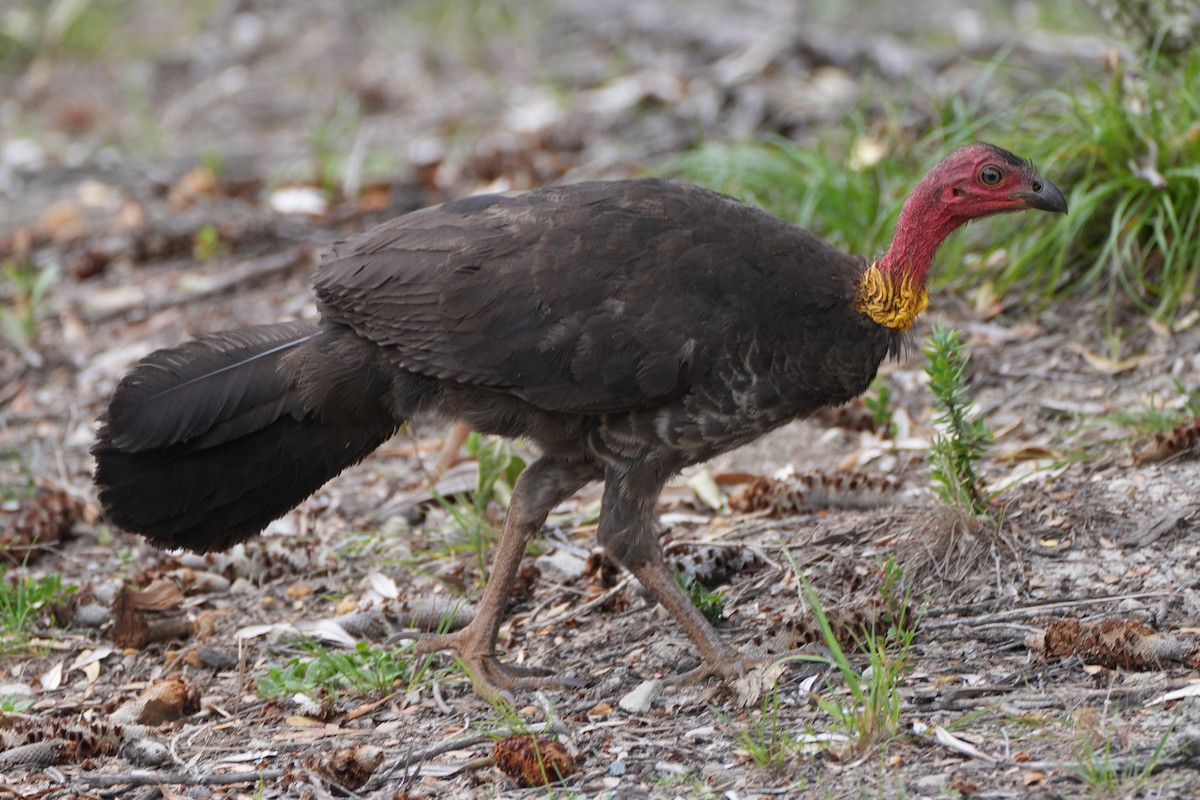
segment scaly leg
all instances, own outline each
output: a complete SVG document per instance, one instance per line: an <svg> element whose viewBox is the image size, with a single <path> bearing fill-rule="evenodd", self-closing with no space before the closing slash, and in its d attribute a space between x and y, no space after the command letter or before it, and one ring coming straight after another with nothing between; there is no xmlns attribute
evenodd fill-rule
<svg viewBox="0 0 1200 800"><path fill-rule="evenodd" d="M677 582L660 555L631 569L635 577L679 623L700 652L704 662L701 667L680 678L686 682L714 675L730 678L740 677L746 671L747 661L742 653L722 640L713 626L699 611Z"/></svg>
<svg viewBox="0 0 1200 800"><path fill-rule="evenodd" d="M698 610L677 582L664 561L659 542L659 527L653 510L660 486L658 475L669 474L669 470L655 469L649 464L623 472L612 471L607 475L598 535L601 543L612 556L630 571L679 623L703 657L703 665L677 679L682 682L690 682L714 675L729 678L744 676L751 659L723 641L712 625Z"/></svg>
<svg viewBox="0 0 1200 800"><path fill-rule="evenodd" d="M474 617L469 624L454 633L421 635L416 641L415 652L428 653L446 649L453 649L466 668L479 694L489 701L496 701L505 690L575 685L571 680L557 677L546 671L500 663L496 654L496 641L517 573L528 541L541 526L550 510L573 493L591 478L579 466L542 457L525 469L515 486L488 580Z"/></svg>
<svg viewBox="0 0 1200 800"><path fill-rule="evenodd" d="M430 485L434 485L439 481L443 474L458 462L460 450L471 432L471 427L464 422L456 422L448 433L440 449L438 458L432 468L428 471L427 480Z"/></svg>

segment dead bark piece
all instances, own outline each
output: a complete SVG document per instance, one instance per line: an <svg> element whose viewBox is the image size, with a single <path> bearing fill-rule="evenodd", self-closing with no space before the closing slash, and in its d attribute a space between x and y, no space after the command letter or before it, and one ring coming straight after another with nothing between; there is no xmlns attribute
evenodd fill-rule
<svg viewBox="0 0 1200 800"><path fill-rule="evenodd" d="M184 598L178 587L171 580L157 579L140 591L129 593L129 601L134 608L143 611L164 611L177 608L183 603Z"/></svg>
<svg viewBox="0 0 1200 800"><path fill-rule="evenodd" d="M390 601L386 607L388 617L407 627L425 631L455 631L465 627L476 615L476 605L465 600L438 595L413 598L405 598L398 601Z"/></svg>
<svg viewBox="0 0 1200 800"><path fill-rule="evenodd" d="M385 755L382 748L369 745L361 745L355 747L340 749L319 760L313 767L314 771L346 789L354 790L363 786L384 761Z"/></svg>
<svg viewBox="0 0 1200 800"><path fill-rule="evenodd" d="M331 623L353 639L375 641L387 640L399 631L453 632L466 626L475 616L476 606L468 601L437 595L381 600L363 609L324 620L297 623L296 627L304 632L312 634L324 624Z"/></svg>
<svg viewBox="0 0 1200 800"><path fill-rule="evenodd" d="M855 471L828 474L820 472L789 475L782 477L756 477L730 495L729 501L731 509L744 513L772 511L781 516L809 512L825 508L846 508L859 509L876 508L893 503L899 488L898 484L889 478Z"/></svg>
<svg viewBox="0 0 1200 800"><path fill-rule="evenodd" d="M1200 417L1196 417L1177 425L1168 431L1155 434L1151 440L1135 456L1135 462L1142 463L1161 461L1177 455L1181 455L1200 449Z"/></svg>
<svg viewBox="0 0 1200 800"><path fill-rule="evenodd" d="M110 721L120 724L134 723L151 726L155 726L196 713L200 708L200 690L190 679L183 676L177 675L155 682L138 698L127 702L111 714Z"/></svg>
<svg viewBox="0 0 1200 800"><path fill-rule="evenodd" d="M1145 622L1125 619L1109 619L1098 622L1082 622L1073 618L1051 620L1044 632L1027 637L1026 644L1028 648L1045 656L1077 657L1088 663L1111 669L1141 670L1158 669L1173 663L1196 664L1200 650L1194 642L1185 642L1159 633Z"/></svg>
<svg viewBox="0 0 1200 800"><path fill-rule="evenodd" d="M153 597L144 600L138 598L139 592L134 592L127 586L123 586L114 597L112 605L113 620L112 639L118 647L138 649L149 643L171 639L186 638L193 634L193 625L178 605L153 611L146 610L143 605L157 606L171 593L168 589L156 589Z"/></svg>
<svg viewBox="0 0 1200 800"><path fill-rule="evenodd" d="M12 566L27 564L51 546L65 540L82 514L82 505L63 490L56 488L42 488L31 498L25 501L6 523L0 517L0 559Z"/></svg>
<svg viewBox="0 0 1200 800"><path fill-rule="evenodd" d="M494 744L493 757L497 766L502 772L523 787L544 786L561 781L572 774L575 769L575 759L560 742L546 738L527 735L512 735L499 740Z"/></svg>
<svg viewBox="0 0 1200 800"><path fill-rule="evenodd" d="M1170 510L1160 517L1150 526L1136 533L1121 543L1122 547L1129 548L1146 547L1178 528L1182 522L1200 510L1200 502L1194 502L1182 507Z"/></svg>

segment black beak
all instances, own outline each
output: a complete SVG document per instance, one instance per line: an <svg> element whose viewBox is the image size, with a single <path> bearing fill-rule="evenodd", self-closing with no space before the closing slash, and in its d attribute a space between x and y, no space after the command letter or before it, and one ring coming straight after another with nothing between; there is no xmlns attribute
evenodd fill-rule
<svg viewBox="0 0 1200 800"><path fill-rule="evenodd" d="M1013 197L1022 200L1027 208L1066 214L1068 210L1067 203L1061 191L1052 183L1047 180L1038 178L1034 181L1031 189L1014 193Z"/></svg>

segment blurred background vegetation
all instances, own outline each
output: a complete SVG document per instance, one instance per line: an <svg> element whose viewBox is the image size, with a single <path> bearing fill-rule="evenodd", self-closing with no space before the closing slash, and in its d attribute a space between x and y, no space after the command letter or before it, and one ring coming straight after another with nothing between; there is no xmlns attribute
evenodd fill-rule
<svg viewBox="0 0 1200 800"><path fill-rule="evenodd" d="M687 14L666 25L678 3L614 5L624 27L569 0L354 0L335 12L319 5L219 0L14 0L0 9L0 131L8 174L23 170L27 186L40 164L80 169L123 158L154 161L178 172L200 163L226 171L248 161L270 185L305 178L335 196L453 159L447 153L475 149L474 169L443 170L439 179L457 192L585 177L647 171L684 177L754 201L854 252L882 251L904 193L930 162L962 142L986 138L1031 158L1066 191L1072 213L1056 222L1020 216L990 224L948 244L936 276L941 285L964 292L982 314L1033 307L1066 297L1088 298L1111 332L1145 320L1166 328L1194 325L1200 238L1200 6L1188 0L1027 0L1017 3L715 1L686 4ZM671 45L657 61L645 51L655 36L693 37L710 6L794 22L780 33L764 23L763 38L798 36L759 51L736 42L720 53L721 32ZM496 139L498 129L540 132L506 147L491 166L479 166L479 141ZM751 114L772 80L796 94L795 107ZM696 64L712 59L720 88L708 102L694 95ZM418 138L395 118L435 114L440 102L445 113ZM538 166L535 148L587 153L560 166ZM31 213L14 200L21 185L0 181L14 223ZM622 90L634 95L617 121L604 117L604 103L622 103ZM6 294L20 301L19 268L9 265ZM348 15L352 36L344 25L323 31L323 19ZM677 65L676 83L648 68ZM669 117L677 129L664 134L654 117ZM583 110L572 98L585 95L592 105Z"/></svg>

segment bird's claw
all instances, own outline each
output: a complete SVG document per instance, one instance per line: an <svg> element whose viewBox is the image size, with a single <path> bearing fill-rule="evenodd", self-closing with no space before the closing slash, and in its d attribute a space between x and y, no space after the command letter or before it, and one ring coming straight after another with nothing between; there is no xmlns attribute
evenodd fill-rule
<svg viewBox="0 0 1200 800"><path fill-rule="evenodd" d="M452 650L479 694L488 702L494 703L503 699L512 702L511 692L551 688L578 688L585 685L584 680L556 675L553 671L541 667L501 663L495 653L493 647L482 646L469 625L456 633L420 635L415 641L414 651L418 653L431 653L446 650Z"/></svg>
<svg viewBox="0 0 1200 800"><path fill-rule="evenodd" d="M706 659L697 667L673 678L667 682L673 685L684 686L696 685L714 677L724 680L735 680L744 676L751 664L744 655L732 650L729 656L714 660Z"/></svg>

